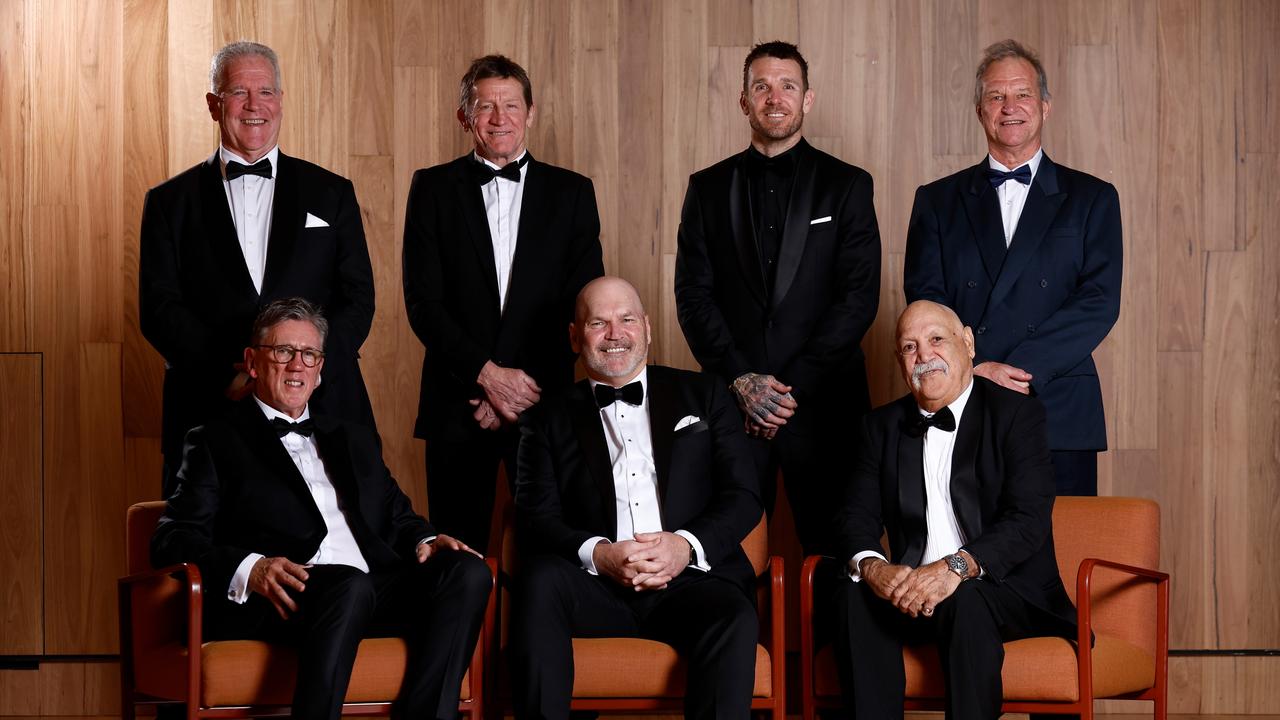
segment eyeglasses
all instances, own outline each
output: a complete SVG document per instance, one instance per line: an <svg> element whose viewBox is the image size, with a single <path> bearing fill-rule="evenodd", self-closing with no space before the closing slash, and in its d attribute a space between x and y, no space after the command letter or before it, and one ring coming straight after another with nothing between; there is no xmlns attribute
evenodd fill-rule
<svg viewBox="0 0 1280 720"><path fill-rule="evenodd" d="M254 345L255 348L268 350L268 357L274 362L280 364L286 364L292 361L295 355L300 355L303 365L309 368L315 367L326 354L321 351L310 348L298 348L288 345Z"/></svg>

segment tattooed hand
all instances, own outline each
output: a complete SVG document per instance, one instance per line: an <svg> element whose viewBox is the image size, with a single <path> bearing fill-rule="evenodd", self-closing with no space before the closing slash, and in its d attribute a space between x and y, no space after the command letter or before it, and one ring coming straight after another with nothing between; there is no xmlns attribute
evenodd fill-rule
<svg viewBox="0 0 1280 720"><path fill-rule="evenodd" d="M772 376L758 373L746 373L734 380L732 387L746 419L748 434L770 440L776 433L779 427L786 424L788 418L793 416L798 405L791 394L792 388L780 382Z"/></svg>

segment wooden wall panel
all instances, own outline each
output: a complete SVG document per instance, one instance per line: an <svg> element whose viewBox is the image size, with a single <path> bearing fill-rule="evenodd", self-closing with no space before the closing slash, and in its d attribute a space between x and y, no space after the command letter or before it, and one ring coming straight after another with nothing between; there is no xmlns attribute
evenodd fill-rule
<svg viewBox="0 0 1280 720"><path fill-rule="evenodd" d="M0 354L0 432L0 458L4 458L4 502L0 502L0 654L41 654L44 648L42 608L44 603L42 583L43 563L39 549L43 541L42 534L41 418L42 414L41 363L38 354Z"/></svg>
<svg viewBox="0 0 1280 720"><path fill-rule="evenodd" d="M1121 193L1127 267L1120 321L1099 353L1112 451L1102 457L1103 489L1157 498L1164 508L1165 566L1175 572L1175 648L1280 647L1280 576L1269 555L1280 542L1280 398L1277 391L1280 224L1274 190L1279 182L1280 5L1270 0L858 0L851 2L679 0L488 0L481 2L307 0L9 0L0 8L0 156L0 351L42 354L45 581L48 652L111 652L114 578L124 504L156 492L161 362L137 331L137 230L145 189L209 156L217 140L204 103L210 54L223 42L248 36L280 51L287 95L282 148L352 178L363 208L379 293L374 329L362 353L389 465L418 505L425 505L422 443L411 438L423 348L405 322L399 282L403 208L412 170L450 160L470 147L454 118L458 80L470 59L486 52L505 52L530 70L539 111L529 148L538 157L591 175L600 203L607 268L636 282L652 315L657 361L694 367L676 320L672 289L677 225L688 175L746 146L748 127L737 106L743 57L752 41L780 38L798 41L809 59L818 102L805 130L814 143L873 173L884 251L880 316L865 342L873 397L880 403L904 392L888 350L901 296L902 250L915 188L981 158L984 140L971 108L972 71L982 46L1015 36L1040 49L1055 97L1045 148L1057 160L1112 181ZM1196 680L1217 698L1225 675L1215 668Z"/></svg>

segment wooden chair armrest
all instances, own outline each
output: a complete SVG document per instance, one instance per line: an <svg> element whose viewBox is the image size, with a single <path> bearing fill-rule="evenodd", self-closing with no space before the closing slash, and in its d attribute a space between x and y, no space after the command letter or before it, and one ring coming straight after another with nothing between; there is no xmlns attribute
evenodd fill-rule
<svg viewBox="0 0 1280 720"><path fill-rule="evenodd" d="M1078 630L1077 643L1077 664L1079 672L1079 688L1082 698L1092 697L1092 608L1091 587L1094 570L1101 567L1114 570L1156 584L1156 648L1155 667L1157 680L1167 676L1168 648L1168 615L1170 575L1161 571L1124 564L1098 558L1085 558L1080 564L1077 575L1077 592L1076 597Z"/></svg>
<svg viewBox="0 0 1280 720"><path fill-rule="evenodd" d="M135 653L149 651L171 642L188 648L186 655L188 696L199 684L201 659L203 592L201 573L195 563L182 563L163 568L150 570L123 577L118 580L118 605L121 649L121 682L126 698L130 696L135 681L134 672ZM186 601L185 608L186 628L173 628L174 632L164 637L164 642L135 648L133 622L135 592L150 584L171 579L177 580ZM166 613L160 613L156 607L154 612L147 612L148 619L164 624Z"/></svg>

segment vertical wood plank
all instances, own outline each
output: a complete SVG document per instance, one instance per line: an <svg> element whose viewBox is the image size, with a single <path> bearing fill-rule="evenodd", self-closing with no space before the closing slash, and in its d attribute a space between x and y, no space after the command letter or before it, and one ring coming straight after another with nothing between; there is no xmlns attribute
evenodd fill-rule
<svg viewBox="0 0 1280 720"><path fill-rule="evenodd" d="M1280 35L1280 5L1270 0L1245 0L1243 11L1243 41L1241 46L1244 96L1244 149L1248 152L1280 153L1280 134L1277 130L1280 124L1280 55L1275 48L1275 38Z"/></svg>
<svg viewBox="0 0 1280 720"><path fill-rule="evenodd" d="M205 96L209 91L209 63L216 49L213 37L214 17L211 5L203 0L169 0L167 18L167 61L163 66L167 72L168 166L166 176L172 176L210 156L217 146L217 127L208 114Z"/></svg>
<svg viewBox="0 0 1280 720"><path fill-rule="evenodd" d="M584 2L573 6L571 30L579 50L573 55L572 154L575 159L574 170L591 177L596 188L596 200L601 223L601 242L607 262L606 271L626 278L638 287L642 301L649 303L656 299L656 255L652 244L633 234L634 228L619 226L619 184L621 173L620 163L624 154L628 161L641 150L625 151L620 147L619 48L619 9L616 2Z"/></svg>
<svg viewBox="0 0 1280 720"><path fill-rule="evenodd" d="M1202 475L1202 445L1203 387L1200 352L1161 352L1159 359L1160 392L1156 401L1160 436L1178 440L1172 447L1162 448L1157 466L1167 489L1162 495L1161 567L1182 580L1171 588L1176 601L1171 603L1170 620L1170 647L1211 647L1212 638L1206 633L1207 599L1203 589L1209 582L1210 569L1204 558L1204 548L1210 545L1211 535L1206 516L1210 492Z"/></svg>
<svg viewBox="0 0 1280 720"><path fill-rule="evenodd" d="M753 26L752 45L773 40L782 40L796 43L799 38L799 0L752 0L752 16ZM801 53L805 52L805 48L801 47Z"/></svg>
<svg viewBox="0 0 1280 720"><path fill-rule="evenodd" d="M42 385L40 356L36 354L0 354L0 456L5 462L4 480L0 494L0 654L27 655L43 653L43 613L44 597L41 581L43 565L40 553L34 551L42 542L42 498L41 449Z"/></svg>
<svg viewBox="0 0 1280 720"><path fill-rule="evenodd" d="M653 110L662 108L667 77L647 70L662 65L662 16L644 2L624 0L619 5L617 19L617 58L615 86L617 119L614 158L618 163L617 174L608 184L596 179L597 200L613 197L617 229L605 249L605 272L625 274L639 289L652 323L664 326L668 321L663 312L666 294L674 291L662 283L662 253L675 246L676 226L664 227L661 221L663 136L661 125L653 121ZM665 333L654 332L653 358L667 358L668 338Z"/></svg>
<svg viewBox="0 0 1280 720"><path fill-rule="evenodd" d="M349 105L352 109L350 125L349 150L352 155L391 155L393 115L391 111L393 82L392 77L393 30L394 16L391 0L378 0L374 2L361 2L350 6L348 28L343 34L349 35L350 73ZM335 103L322 111L329 112L339 104Z"/></svg>
<svg viewBox="0 0 1280 720"><path fill-rule="evenodd" d="M714 46L748 46L752 44L754 14L752 5L738 0L707 0L707 7L709 15L717 20L708 27L708 44Z"/></svg>
<svg viewBox="0 0 1280 720"><path fill-rule="evenodd" d="M1201 0L1199 13L1203 26L1200 33L1201 77L1202 98L1198 104L1201 120L1203 211L1202 215L1204 247L1208 251L1233 250L1244 244L1237 223L1244 205L1237 199L1237 180L1243 173L1238 170L1244 153L1243 143L1245 90L1243 85L1242 54L1242 9L1239 0Z"/></svg>
<svg viewBox="0 0 1280 720"><path fill-rule="evenodd" d="M929 52L932 75L931 112L929 130L934 155L965 154L973 145L973 126L959 119L973 117L973 73L977 55L976 0L935 0L928 4L927 12L932 20Z"/></svg>
<svg viewBox="0 0 1280 720"><path fill-rule="evenodd" d="M0 96L9 100L0 104L0 351L26 351L31 344L29 282L29 233L25 213L27 174L26 154L29 148L30 126L30 96L27 81L28 72L25 11L25 4L20 2L0 2Z"/></svg>

